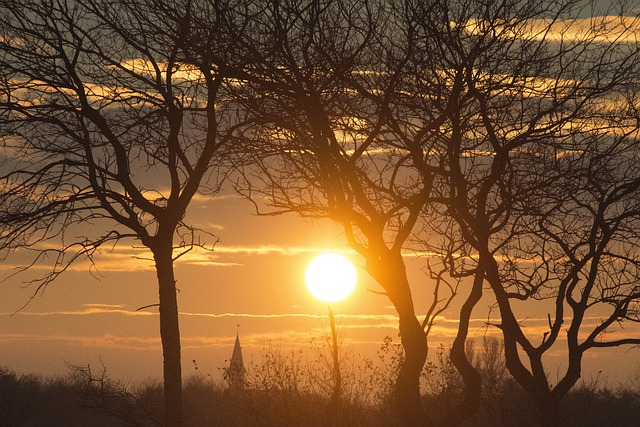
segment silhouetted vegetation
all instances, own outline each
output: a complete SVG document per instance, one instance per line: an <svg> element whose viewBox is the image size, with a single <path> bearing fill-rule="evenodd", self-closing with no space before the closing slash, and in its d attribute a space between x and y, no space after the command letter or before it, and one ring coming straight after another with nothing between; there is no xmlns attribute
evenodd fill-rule
<svg viewBox="0 0 640 427"><path fill-rule="evenodd" d="M295 213L303 217L329 219L342 226L347 245L363 259L365 271L380 285L396 312L403 351L386 362L383 377L370 365L353 362L354 378L339 410L344 423L385 423L399 415L404 425L516 422L519 426L539 419L548 427L585 417L579 384L584 354L598 348L640 345L640 337L617 326L640 323L640 99L637 1L616 1L601 9L595 0L434 0L430 1L330 0L138 0L2 0L0 20L0 256L25 274L35 297L79 260L92 267L99 250L123 244L144 247L157 272L158 298L146 307L158 306L163 358L163 405L156 404L157 385L136 391L85 368L75 367L69 380L49 382L6 374L20 383L26 397L8 408L7 418L23 424L41 412L41 406L20 405L49 386L82 391L81 408L100 410L111 423L182 425L183 414L181 345L174 261L194 248L213 249L217 239L188 219L187 210L196 195L213 196L228 184L253 203L259 215ZM226 395L206 389L217 395L196 408L218 420L274 424L325 422L322 411L331 385L324 371L302 362L297 355L270 352L255 370L245 395ZM484 293L496 305L488 324L500 331L505 345L485 349L504 355L505 362L471 353L467 343L470 320ZM449 354L442 348L424 375L431 325L455 296L460 303L457 332ZM404 258L408 251L426 256L426 283L410 282ZM564 351L566 370L554 385L548 382L546 356ZM528 319L533 311L546 316L548 327L530 329ZM433 294L420 311L414 303L426 293ZM74 413L59 401L50 412ZM520 406L520 386L532 401ZM606 398L592 386L588 399Z"/></svg>
<svg viewBox="0 0 640 427"><path fill-rule="evenodd" d="M230 391L224 378L217 380L214 374L201 372L196 363L194 373L184 381L184 424L190 426L328 426L328 408L332 391L331 367L325 357L326 348L312 341L311 351L287 350L271 345L265 349L260 362L252 361L248 367L246 388L240 391ZM161 381L138 384L127 384L110 378L103 367L99 372L88 367L71 366L68 376L47 379L31 375L19 374L6 368L0 368L0 426L161 426L163 411L163 394ZM392 397L394 379L402 359L402 347L386 337L375 361L347 353L342 353L343 387L336 426L389 426L398 425ZM537 426L540 419L527 395L509 375L504 363L500 341L492 338L483 340L481 346L467 345L467 351L483 379L481 411L465 422L464 426ZM627 384L611 387L605 384L604 377L599 374L589 381L585 381L570 393L561 412L562 426L632 426L640 407L640 376L631 377ZM422 373L422 396L424 405L436 419L444 420L449 410L464 398L463 382L448 356L449 350L441 345Z"/></svg>

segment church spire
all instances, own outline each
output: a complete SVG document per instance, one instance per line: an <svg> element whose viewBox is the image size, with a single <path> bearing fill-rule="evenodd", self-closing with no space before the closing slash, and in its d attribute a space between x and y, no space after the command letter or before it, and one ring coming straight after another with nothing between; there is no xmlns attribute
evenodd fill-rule
<svg viewBox="0 0 640 427"><path fill-rule="evenodd" d="M236 338L228 372L229 386L229 390L240 390L244 389L245 381L245 376L246 370L244 366L241 346L238 332L237 330Z"/></svg>

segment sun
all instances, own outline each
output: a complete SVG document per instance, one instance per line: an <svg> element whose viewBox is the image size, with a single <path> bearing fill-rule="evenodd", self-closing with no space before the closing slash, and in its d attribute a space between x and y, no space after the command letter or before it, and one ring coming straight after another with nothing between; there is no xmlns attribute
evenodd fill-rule
<svg viewBox="0 0 640 427"><path fill-rule="evenodd" d="M318 256L311 261L307 268L305 276L306 285L310 292L317 298L326 302L333 302L338 301L346 297L354 290L357 278L356 271L352 263L346 257L333 253L326 253Z"/></svg>

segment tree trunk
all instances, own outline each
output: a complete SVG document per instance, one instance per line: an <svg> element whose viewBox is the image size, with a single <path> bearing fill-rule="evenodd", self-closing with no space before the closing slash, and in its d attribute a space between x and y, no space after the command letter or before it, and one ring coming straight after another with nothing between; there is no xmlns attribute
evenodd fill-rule
<svg viewBox="0 0 640 427"><path fill-rule="evenodd" d="M420 391L419 379L427 357L427 340L423 329L412 310L411 314L399 312L399 330L405 357L398 375L395 391L395 398L402 426L417 426L426 424L425 416L422 406Z"/></svg>
<svg viewBox="0 0 640 427"><path fill-rule="evenodd" d="M462 306L460 313L460 321L457 335L453 343L450 356L452 362L463 378L465 389L464 401L448 415L443 424L447 426L455 426L459 425L466 419L478 412L482 402L482 383L480 374L476 369L469 361L465 352L465 346L471 317L473 309L482 296L482 288L484 280L484 274L476 274L474 278L472 289L469 296Z"/></svg>
<svg viewBox="0 0 640 427"><path fill-rule="evenodd" d="M165 407L164 412L164 425L168 427L182 427L182 389L180 337L176 288L173 268L172 249L172 241L166 242L152 249L158 278L159 295L160 332L163 350L163 370Z"/></svg>
<svg viewBox="0 0 640 427"><path fill-rule="evenodd" d="M403 426L415 426L427 424L422 406L419 380L427 355L427 337L415 314L414 305L410 288L401 254L389 252L380 260L368 260L367 270L381 285L385 289L399 316L399 331L404 352L404 360L399 371L395 388L395 400L399 418L399 424Z"/></svg>
<svg viewBox="0 0 640 427"><path fill-rule="evenodd" d="M537 396L535 396L535 400L538 411L538 418L541 426L550 427L557 427L561 425L560 412L560 399L551 392L542 392Z"/></svg>

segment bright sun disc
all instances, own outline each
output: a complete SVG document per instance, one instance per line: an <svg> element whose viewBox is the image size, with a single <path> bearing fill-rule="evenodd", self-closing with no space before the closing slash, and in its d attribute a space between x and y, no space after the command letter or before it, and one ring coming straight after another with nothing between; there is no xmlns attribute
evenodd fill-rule
<svg viewBox="0 0 640 427"><path fill-rule="evenodd" d="M329 253L320 255L313 259L307 268L305 278L307 287L312 294L317 298L326 302L333 302L338 301L346 297L354 290L356 282L356 272L354 267L349 260L342 256L334 253Z"/></svg>

